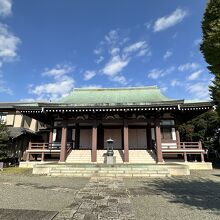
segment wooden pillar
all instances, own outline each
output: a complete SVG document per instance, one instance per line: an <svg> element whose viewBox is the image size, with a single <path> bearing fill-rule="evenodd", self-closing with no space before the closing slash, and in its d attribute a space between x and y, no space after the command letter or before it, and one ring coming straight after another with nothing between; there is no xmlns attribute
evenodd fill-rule
<svg viewBox="0 0 220 220"><path fill-rule="evenodd" d="M152 140L151 129L151 125L149 122L147 125L147 149L152 149Z"/></svg>
<svg viewBox="0 0 220 220"><path fill-rule="evenodd" d="M80 128L78 123L76 123L75 128L75 149L79 149L79 148L80 142L79 144L80 140Z"/></svg>
<svg viewBox="0 0 220 220"><path fill-rule="evenodd" d="M53 128L51 128L49 134L49 147L50 147L53 141Z"/></svg>
<svg viewBox="0 0 220 220"><path fill-rule="evenodd" d="M42 152L41 157L41 162L43 162L45 158L45 152ZM44 142L43 146L43 150L45 150L46 149L45 144Z"/></svg>
<svg viewBox="0 0 220 220"><path fill-rule="evenodd" d="M61 140L60 158L60 162L65 162L66 158L66 154L67 154L66 150L67 140L67 127L66 123L63 123L62 131Z"/></svg>
<svg viewBox="0 0 220 220"><path fill-rule="evenodd" d="M185 147L185 143L184 141L183 146L184 154L183 152L184 158L184 162L187 162L187 154L185 150L186 148Z"/></svg>
<svg viewBox="0 0 220 220"><path fill-rule="evenodd" d="M178 125L175 129L176 135L176 140L177 148L180 148L180 137Z"/></svg>
<svg viewBox="0 0 220 220"><path fill-rule="evenodd" d="M29 152L26 152L26 161L30 161L30 156L31 156ZM28 150L32 149L31 148L31 141L30 141L28 146Z"/></svg>
<svg viewBox="0 0 220 220"><path fill-rule="evenodd" d="M97 162L97 121L95 121L93 122L92 133L92 148L91 161L93 162Z"/></svg>
<svg viewBox="0 0 220 220"><path fill-rule="evenodd" d="M157 120L155 122L155 128L156 126L155 131L156 147L157 159L157 163L162 163L164 162L162 153L161 142L161 133L160 126L160 122L161 121Z"/></svg>
<svg viewBox="0 0 220 220"><path fill-rule="evenodd" d="M126 119L124 120L123 135L124 151L124 162L127 162L128 164L129 160L129 145L128 130L128 123Z"/></svg>
<svg viewBox="0 0 220 220"><path fill-rule="evenodd" d="M204 155L202 151L201 153L201 162L205 162L204 157ZM199 142L199 149L203 150L202 149L202 144L200 140Z"/></svg>

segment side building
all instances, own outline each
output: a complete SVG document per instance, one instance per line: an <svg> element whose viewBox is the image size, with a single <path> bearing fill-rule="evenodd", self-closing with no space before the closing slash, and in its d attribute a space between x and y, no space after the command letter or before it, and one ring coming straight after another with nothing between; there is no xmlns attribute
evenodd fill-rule
<svg viewBox="0 0 220 220"><path fill-rule="evenodd" d="M47 140L47 138L46 125L28 116L24 115L20 112L16 110L15 105L20 104L18 103L0 103L0 123L4 123L5 124L9 134L10 139L8 145L8 156L16 158L20 161L24 160L27 158L24 154L28 147L30 141L41 141L43 142ZM26 103L22 103L23 105Z"/></svg>

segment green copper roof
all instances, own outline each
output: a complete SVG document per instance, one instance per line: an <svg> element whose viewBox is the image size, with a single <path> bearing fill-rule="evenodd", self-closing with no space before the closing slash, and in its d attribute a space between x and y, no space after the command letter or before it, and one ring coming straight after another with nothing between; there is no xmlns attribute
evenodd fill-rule
<svg viewBox="0 0 220 220"><path fill-rule="evenodd" d="M76 89L61 101L61 103L69 103L77 105L113 105L120 105L120 104L124 105L147 104L158 102L171 101L171 100L162 94L159 89L155 86L150 86L148 87L138 87L116 88L109 88L87 89Z"/></svg>

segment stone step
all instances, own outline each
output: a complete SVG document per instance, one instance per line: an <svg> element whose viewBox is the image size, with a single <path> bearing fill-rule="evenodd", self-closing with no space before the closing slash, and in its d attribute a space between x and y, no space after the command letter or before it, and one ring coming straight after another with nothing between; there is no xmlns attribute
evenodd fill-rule
<svg viewBox="0 0 220 220"><path fill-rule="evenodd" d="M52 176L63 176L68 177L66 176L73 177L89 177L93 176L108 177L120 177L118 176L125 177L167 177L171 175L167 169L152 167L147 168L143 169L130 167L131 168L125 167L120 169L108 168L104 169L102 166L102 168L96 167L88 169L80 169L68 167L65 170L63 166L61 170L61 168L54 168L50 171L49 175Z"/></svg>
<svg viewBox="0 0 220 220"><path fill-rule="evenodd" d="M170 174L154 173L94 173L96 174L90 173L51 173L50 176L59 177L90 177L94 176L99 177L148 177L157 178L166 177L170 177Z"/></svg>

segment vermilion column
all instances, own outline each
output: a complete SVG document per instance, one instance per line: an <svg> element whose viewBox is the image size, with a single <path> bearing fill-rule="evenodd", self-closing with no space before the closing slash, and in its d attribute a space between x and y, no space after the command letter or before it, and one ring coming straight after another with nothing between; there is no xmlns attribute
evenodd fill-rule
<svg viewBox="0 0 220 220"><path fill-rule="evenodd" d="M66 123L65 123L62 128L61 143L60 159L60 162L65 162L66 158L66 153L67 137L67 128Z"/></svg>
<svg viewBox="0 0 220 220"><path fill-rule="evenodd" d="M161 134L160 125L160 121L158 120L157 119L155 123L156 129L155 127L155 132L156 138L155 136L156 142L156 147L157 159L157 163L161 163L164 162L163 159L162 151L161 146Z"/></svg>
<svg viewBox="0 0 220 220"><path fill-rule="evenodd" d="M149 122L147 125L147 149L152 149L152 140L151 129L151 125Z"/></svg>
<svg viewBox="0 0 220 220"><path fill-rule="evenodd" d="M52 144L53 140L53 129L51 127L49 134L49 144Z"/></svg>
<svg viewBox="0 0 220 220"><path fill-rule="evenodd" d="M93 122L92 133L92 153L91 158L92 156L91 161L93 162L97 162L97 122L95 121Z"/></svg>
<svg viewBox="0 0 220 220"><path fill-rule="evenodd" d="M123 134L124 146L124 162L129 162L129 147L128 132L128 125L127 120L124 120Z"/></svg>

